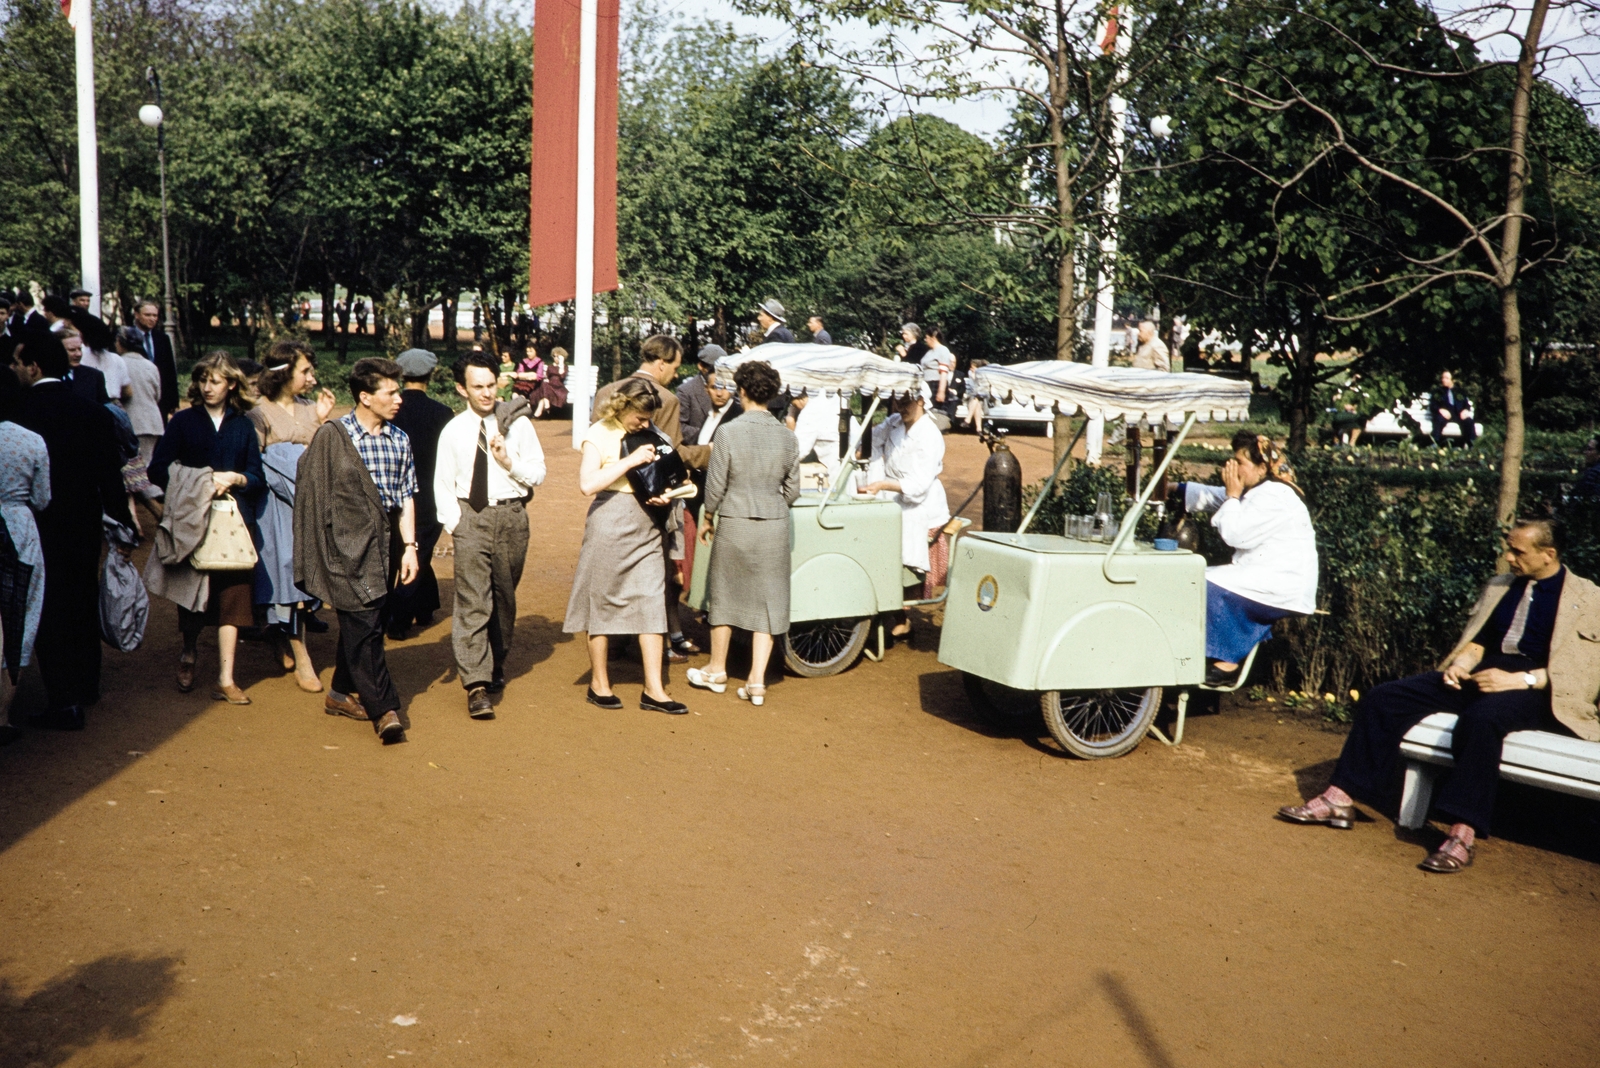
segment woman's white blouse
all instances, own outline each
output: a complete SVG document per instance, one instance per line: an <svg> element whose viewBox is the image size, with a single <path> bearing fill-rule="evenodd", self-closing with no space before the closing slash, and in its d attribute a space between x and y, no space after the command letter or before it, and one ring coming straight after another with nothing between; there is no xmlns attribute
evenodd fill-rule
<svg viewBox="0 0 1600 1068"><path fill-rule="evenodd" d="M1186 483L1186 508L1192 512L1215 511L1211 521L1221 538L1236 551L1230 564L1206 568L1207 580L1240 596L1274 608L1307 615L1316 609L1318 562L1314 532L1309 513L1299 494L1284 484L1269 481L1256 486L1236 500L1229 500L1223 487Z"/></svg>
<svg viewBox="0 0 1600 1068"><path fill-rule="evenodd" d="M891 480L900 483L900 493L885 491L879 494L882 499L898 501L902 509L902 559L905 566L921 571L929 569L928 530L946 524L950 518L946 495L939 477L942 471L945 446L943 437L933 421L925 416L907 429L897 413L872 430L873 453L868 473L869 481Z"/></svg>
<svg viewBox="0 0 1600 1068"><path fill-rule="evenodd" d="M839 456L839 404L834 398L818 395L811 397L797 415L794 431L797 438L799 455L803 458L815 448L818 459L826 468L830 487L837 477L841 464Z"/></svg>

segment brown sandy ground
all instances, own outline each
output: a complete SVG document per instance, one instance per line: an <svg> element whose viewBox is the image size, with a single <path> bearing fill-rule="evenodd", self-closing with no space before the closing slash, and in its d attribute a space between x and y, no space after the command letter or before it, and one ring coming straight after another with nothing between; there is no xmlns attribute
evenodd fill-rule
<svg viewBox="0 0 1600 1068"><path fill-rule="evenodd" d="M1060 756L1037 723L998 731L971 717L956 676L936 663L934 622L920 621L914 643L832 679L776 681L764 709L671 684L694 712L678 719L637 711L638 665L617 662L626 711L607 714L583 703L584 649L559 630L585 514L566 424L540 424L552 475L531 506L536 525L509 685L493 722L470 722L451 665L448 616L391 652L414 725L408 744L382 748L365 725L329 717L254 645L242 651L240 677L256 703L237 709L172 687L177 642L171 605L156 603L148 644L134 655L107 654L106 696L83 734L32 733L0 753L0 1065L917 1065L1596 1065L1600 1048L1592 978L1600 961L1600 874L1595 806L1508 790L1506 836L1487 841L1469 873L1430 878L1414 868L1437 835L1403 836L1382 816L1347 834L1274 822L1275 807L1320 787L1341 736L1249 704L1194 718L1183 748L1146 743L1125 759L1087 764ZM948 486L958 502L979 473L984 452L970 436L951 437ZM1020 439L1027 477L1040 478L1049 442ZM312 639L326 681L332 635Z"/></svg>

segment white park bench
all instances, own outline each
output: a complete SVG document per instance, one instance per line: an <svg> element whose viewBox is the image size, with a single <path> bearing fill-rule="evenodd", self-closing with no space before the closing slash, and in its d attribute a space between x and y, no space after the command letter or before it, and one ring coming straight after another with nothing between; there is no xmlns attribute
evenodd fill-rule
<svg viewBox="0 0 1600 1068"><path fill-rule="evenodd" d="M1600 743L1542 731L1518 731L1505 736L1499 773L1503 779L1592 799L1600 799ZM1408 829L1421 828L1427 820L1434 782L1440 767L1453 765L1451 746L1456 714L1436 713L1425 718L1405 735L1400 747L1405 760L1404 784L1398 823Z"/></svg>

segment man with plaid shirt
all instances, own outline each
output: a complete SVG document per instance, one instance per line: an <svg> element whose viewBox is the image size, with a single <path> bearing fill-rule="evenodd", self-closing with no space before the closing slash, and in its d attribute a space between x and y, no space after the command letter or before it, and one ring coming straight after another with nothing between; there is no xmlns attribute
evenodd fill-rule
<svg viewBox="0 0 1600 1068"><path fill-rule="evenodd" d="M401 741L408 727L384 654L383 606L395 585L412 582L418 570L414 499L418 484L409 437L390 421L400 408L400 369L391 359L365 358L355 364L348 379L356 407L344 418L322 425L299 462L295 514L295 582L300 588L330 604L339 614L339 646L333 682L324 704L327 713L370 721L384 742Z"/></svg>

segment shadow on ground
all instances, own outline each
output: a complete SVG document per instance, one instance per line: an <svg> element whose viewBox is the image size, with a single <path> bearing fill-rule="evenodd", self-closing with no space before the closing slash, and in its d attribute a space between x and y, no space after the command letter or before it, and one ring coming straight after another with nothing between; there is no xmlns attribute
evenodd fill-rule
<svg viewBox="0 0 1600 1068"><path fill-rule="evenodd" d="M133 1040L141 1037L159 1007L177 991L177 958L115 955L69 969L28 996L21 996L12 985L0 978L0 1068L48 1068L66 1063L80 1053L102 1043Z"/></svg>

